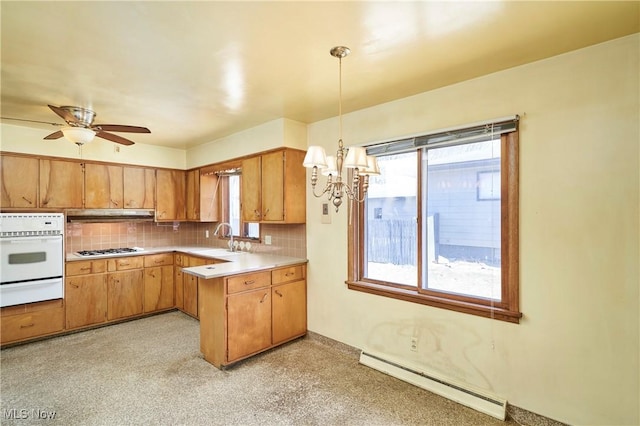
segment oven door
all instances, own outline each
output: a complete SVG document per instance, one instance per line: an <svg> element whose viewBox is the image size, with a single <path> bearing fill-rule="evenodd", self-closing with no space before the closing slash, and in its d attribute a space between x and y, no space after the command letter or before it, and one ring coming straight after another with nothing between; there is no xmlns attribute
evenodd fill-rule
<svg viewBox="0 0 640 426"><path fill-rule="evenodd" d="M23 237L17 238L5 238L0 241L0 264L1 268L0 281L3 285L19 282L62 277L64 264L62 236Z"/></svg>

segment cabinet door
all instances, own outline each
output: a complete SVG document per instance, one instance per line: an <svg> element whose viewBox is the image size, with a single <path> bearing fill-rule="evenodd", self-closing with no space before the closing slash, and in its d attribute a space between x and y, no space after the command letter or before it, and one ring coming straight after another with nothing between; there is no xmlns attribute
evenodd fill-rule
<svg viewBox="0 0 640 426"><path fill-rule="evenodd" d="M107 318L107 278L105 274L98 275L85 275L69 277L65 278L65 296L66 328L71 329L92 324L103 323Z"/></svg>
<svg viewBox="0 0 640 426"><path fill-rule="evenodd" d="M39 206L42 208L83 208L83 164L75 162L56 160L45 160L41 159L39 162Z"/></svg>
<svg viewBox="0 0 640 426"><path fill-rule="evenodd" d="M277 221L279 222L284 220L284 152L280 151L263 155L261 161L262 179L261 177L262 207L262 211L261 221ZM307 203L303 199L299 203Z"/></svg>
<svg viewBox="0 0 640 426"><path fill-rule="evenodd" d="M123 208L123 171L122 167L109 165L85 163L85 208Z"/></svg>
<svg viewBox="0 0 640 426"><path fill-rule="evenodd" d="M151 209L155 208L156 183L155 170L149 168L131 167L123 167L123 196L124 208L140 208Z"/></svg>
<svg viewBox="0 0 640 426"><path fill-rule="evenodd" d="M159 221L173 221L184 220L186 217L185 209L186 199L185 195L186 191L185 176L185 171L159 169L156 173L156 219Z"/></svg>
<svg viewBox="0 0 640 426"><path fill-rule="evenodd" d="M197 318L198 316L198 281L196 276L189 274L182 273L183 281L183 310L190 315Z"/></svg>
<svg viewBox="0 0 640 426"><path fill-rule="evenodd" d="M200 222L211 222L218 221L219 207L218 177L214 173L204 174L200 173Z"/></svg>
<svg viewBox="0 0 640 426"><path fill-rule="evenodd" d="M200 219L200 170L191 170L186 173L186 220L199 221Z"/></svg>
<svg viewBox="0 0 640 426"><path fill-rule="evenodd" d="M181 310L184 310L184 284L183 277L182 266L176 264L174 273L175 299L175 307Z"/></svg>
<svg viewBox="0 0 640 426"><path fill-rule="evenodd" d="M306 300L306 282L302 280L272 287L272 297L273 345L278 344L290 339L300 336L306 333L307 323Z"/></svg>
<svg viewBox="0 0 640 426"><path fill-rule="evenodd" d="M144 312L151 312L170 308L174 306L173 266L168 265L148 268L144 269Z"/></svg>
<svg viewBox="0 0 640 426"><path fill-rule="evenodd" d="M246 159L242 161L242 191L241 195L243 220L247 222L256 222L260 221L262 216L261 193L261 160L259 156Z"/></svg>
<svg viewBox="0 0 640 426"><path fill-rule="evenodd" d="M271 289L267 287L247 292L234 294L227 297L227 346L228 350L227 361L230 362L260 351L271 346Z"/></svg>
<svg viewBox="0 0 640 426"><path fill-rule="evenodd" d="M38 169L39 171L38 159L34 158L15 157L3 155L0 159L1 168L2 192L0 206L4 208L16 207L21 208L37 208Z"/></svg>
<svg viewBox="0 0 640 426"><path fill-rule="evenodd" d="M108 274L108 278L107 301L108 305L107 316L109 320L127 317L143 313L143 270L132 270L134 271L117 272Z"/></svg>

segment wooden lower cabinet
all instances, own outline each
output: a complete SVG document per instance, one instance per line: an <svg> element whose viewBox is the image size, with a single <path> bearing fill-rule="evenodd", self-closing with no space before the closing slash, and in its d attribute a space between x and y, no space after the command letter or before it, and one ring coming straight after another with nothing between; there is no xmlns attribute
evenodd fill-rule
<svg viewBox="0 0 640 426"><path fill-rule="evenodd" d="M307 323L306 316L306 263L287 267L226 277L199 280L201 351L207 361L220 368L306 334Z"/></svg>
<svg viewBox="0 0 640 426"><path fill-rule="evenodd" d="M62 299L5 307L0 310L1 314L0 320L1 324L0 337L0 344L6 344L43 336L59 333L64 329L64 320L65 314L64 307L64 303Z"/></svg>
<svg viewBox="0 0 640 426"><path fill-rule="evenodd" d="M73 329L107 321L107 278L105 274L90 275L68 276L65 281L66 329Z"/></svg>
<svg viewBox="0 0 640 426"><path fill-rule="evenodd" d="M176 300L175 304L177 308L195 318L199 318L199 289L197 276L182 273L182 267L202 266L203 265L219 263L220 261L214 259L197 257L180 254L176 256L175 287Z"/></svg>
<svg viewBox="0 0 640 426"><path fill-rule="evenodd" d="M143 313L143 270L128 271L116 272L108 274L108 280L107 297L108 303L107 316L108 320L113 320L138 315Z"/></svg>
<svg viewBox="0 0 640 426"><path fill-rule="evenodd" d="M174 279L173 254L169 253L164 254L150 255L145 256L144 261L144 301L143 305L145 313L157 311L175 307L174 296Z"/></svg>
<svg viewBox="0 0 640 426"><path fill-rule="evenodd" d="M227 303L227 356L228 360L236 360L261 351L271 346L271 291L269 287L259 289L228 296Z"/></svg>
<svg viewBox="0 0 640 426"><path fill-rule="evenodd" d="M144 311L145 313L172 308L174 305L173 265L168 266L161 266L149 268L145 268L144 273Z"/></svg>

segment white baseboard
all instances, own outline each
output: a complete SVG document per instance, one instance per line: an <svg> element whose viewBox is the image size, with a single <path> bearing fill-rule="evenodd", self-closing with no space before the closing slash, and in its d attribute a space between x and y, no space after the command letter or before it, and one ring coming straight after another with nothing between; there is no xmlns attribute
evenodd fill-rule
<svg viewBox="0 0 640 426"><path fill-rule="evenodd" d="M480 391L467 388L457 384L451 383L431 375L426 374L385 359L369 353L362 352L359 361L362 364L432 392L444 397L481 412L505 421L507 401Z"/></svg>

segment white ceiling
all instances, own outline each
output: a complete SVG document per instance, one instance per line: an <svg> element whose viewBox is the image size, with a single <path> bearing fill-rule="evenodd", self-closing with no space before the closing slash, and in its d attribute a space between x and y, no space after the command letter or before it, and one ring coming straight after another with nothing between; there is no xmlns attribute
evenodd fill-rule
<svg viewBox="0 0 640 426"><path fill-rule="evenodd" d="M336 44L350 47L353 53L343 60L343 112L353 111L555 55L640 31L640 2L517 2L513 1L435 2L352 2L178 2L91 2L18 2L1 1L1 116L57 123L64 123L46 104L83 106L98 113L94 123L121 124L149 127L151 134L120 134L140 143L186 149L282 117L308 123L338 115L338 61L328 53ZM2 119L4 123L42 128L42 137L59 129L50 125Z"/></svg>

